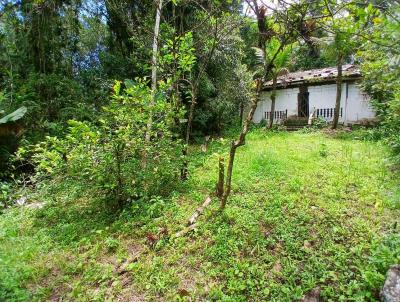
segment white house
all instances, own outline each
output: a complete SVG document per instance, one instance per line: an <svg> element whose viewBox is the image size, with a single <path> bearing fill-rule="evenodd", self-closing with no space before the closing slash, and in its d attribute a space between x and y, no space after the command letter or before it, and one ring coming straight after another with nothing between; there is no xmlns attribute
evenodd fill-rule
<svg viewBox="0 0 400 302"><path fill-rule="evenodd" d="M294 72L278 78L277 84L276 99L274 117L274 122L279 123L284 119L292 117L307 118L313 113L317 117L321 117L328 121L332 121L336 99L336 86L337 68L327 68L304 71ZM360 69L353 65L343 65L343 79L339 122L346 124L356 123L366 119L371 119L375 117L375 113L370 104L368 95L362 92L359 87L359 83L361 79ZM262 96L252 120L257 123L270 118L272 81L269 81L262 92Z"/></svg>

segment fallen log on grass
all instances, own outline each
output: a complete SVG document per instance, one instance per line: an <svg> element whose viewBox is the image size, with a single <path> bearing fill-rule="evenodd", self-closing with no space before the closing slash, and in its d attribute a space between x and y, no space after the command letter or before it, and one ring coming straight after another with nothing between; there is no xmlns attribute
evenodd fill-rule
<svg viewBox="0 0 400 302"><path fill-rule="evenodd" d="M204 211L206 207L210 204L212 200L210 196L207 196L207 197L201 206L195 210L195 211L189 219L187 224L188 226L182 230L174 234L171 238L176 238L184 236L191 231L195 229L198 225L196 222L198 218Z"/></svg>
<svg viewBox="0 0 400 302"><path fill-rule="evenodd" d="M201 206L197 209L196 210L192 215L188 221L188 226L193 225L196 221L199 216L203 213L205 209L211 202L212 201L210 196L207 196L207 197Z"/></svg>
<svg viewBox="0 0 400 302"><path fill-rule="evenodd" d="M122 262L118 268L117 266L116 272L120 275L124 274L128 272L128 268L129 264L136 262L137 262L142 253L142 251L139 251L132 255L126 259L123 263Z"/></svg>
<svg viewBox="0 0 400 302"><path fill-rule="evenodd" d="M195 223L176 233L172 236L173 239L178 238L184 236L191 231L195 229L198 225L199 224Z"/></svg>

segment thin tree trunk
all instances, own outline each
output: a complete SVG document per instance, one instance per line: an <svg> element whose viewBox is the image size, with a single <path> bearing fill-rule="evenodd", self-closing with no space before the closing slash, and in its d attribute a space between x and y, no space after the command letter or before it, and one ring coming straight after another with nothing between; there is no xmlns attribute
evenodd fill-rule
<svg viewBox="0 0 400 302"><path fill-rule="evenodd" d="M273 89L271 95L271 108L269 124L269 129L271 129L273 125L274 119L275 106L276 100L276 91L277 77L278 76L274 75L273 82Z"/></svg>
<svg viewBox="0 0 400 302"><path fill-rule="evenodd" d="M224 159L225 158L221 157L219 159L219 174L218 181L217 185L216 192L217 197L221 199L223 197L224 191L224 184L225 170Z"/></svg>
<svg viewBox="0 0 400 302"><path fill-rule="evenodd" d="M247 116L243 123L241 132L237 141L233 140L231 144L225 184L224 193L221 199L221 211L225 208L227 200L230 194L234 161L236 153L237 148L245 144L245 139L247 134L259 101L261 92L264 84L264 81L268 76L272 68L275 59L278 53L278 51L269 63L265 67L265 73L263 78L257 79L256 92L254 99L253 99ZM258 45L262 50L264 59L266 48L267 32L265 24L265 7L259 8L256 0L249 0L245 1L251 6L252 6L254 11L257 16L258 22L258 31L259 35L258 40ZM250 5L252 1L252 5Z"/></svg>
<svg viewBox="0 0 400 302"><path fill-rule="evenodd" d="M186 235L188 233L193 230L197 227L198 227L198 223L195 223L191 225L180 231L176 233L172 236L171 235L171 239L175 239Z"/></svg>
<svg viewBox="0 0 400 302"><path fill-rule="evenodd" d="M191 104L190 106L188 119L186 133L186 137L185 141L187 145L188 145L190 138L192 128L192 124L194 116L195 106L196 106L197 92L201 79L201 78L207 67L209 62L213 56L215 50L217 45L218 29L218 24L216 21L215 28L214 39L212 47L206 58L205 62L200 66L199 72L197 76L197 79L192 83L191 92L192 96L191 97Z"/></svg>
<svg viewBox="0 0 400 302"><path fill-rule="evenodd" d="M342 91L342 70L343 58L341 54L338 56L337 65L337 78L336 85L337 83L336 94L336 100L334 113L334 117L332 127L332 129L336 129L338 125L340 110L340 106Z"/></svg>
<svg viewBox="0 0 400 302"><path fill-rule="evenodd" d="M236 153L237 148L245 144L245 139L247 134L259 101L260 99L260 95L263 85L264 81L262 79L258 79L257 84L257 89L256 95L252 102L249 112L246 119L243 124L241 133L238 140L232 140L230 151L225 184L224 193L221 200L221 209L225 209L226 203L231 191L231 185L233 169L234 161Z"/></svg>
<svg viewBox="0 0 400 302"><path fill-rule="evenodd" d="M188 147L190 139L190 138L194 116L194 111L196 103L196 95L197 93L195 85L192 85L192 90L191 95L192 93L191 100L191 104L190 104L188 120L187 124L186 133L185 142Z"/></svg>
<svg viewBox="0 0 400 302"><path fill-rule="evenodd" d="M241 126L243 122L244 108L244 102L242 101L241 100L239 109L240 111L239 115L240 119L240 124Z"/></svg>
<svg viewBox="0 0 400 302"><path fill-rule="evenodd" d="M154 29L153 43L152 50L152 62L151 89L151 93L152 93L150 106L154 106L154 101L157 85L157 65L158 45L158 41L160 24L162 5L163 0L158 0L158 4L157 8L155 24ZM151 136L151 130L153 122L153 118L151 112L147 124L147 128L145 136L145 141L149 143Z"/></svg>
<svg viewBox="0 0 400 302"><path fill-rule="evenodd" d="M183 151L184 160L182 169L181 170L181 180L187 180L188 178L188 163L187 159L189 143L194 115L194 111L196 103L196 86L192 84L191 85L192 89L191 94L192 94L191 99L191 104L189 109L189 113L186 131L185 140L185 145Z"/></svg>
<svg viewBox="0 0 400 302"><path fill-rule="evenodd" d="M216 21L215 30L215 35L213 45L209 53L205 62L201 66L197 78L194 82L191 82L191 102L189 110L189 114L187 124L185 139L185 147L183 151L184 158L185 158L183 166L181 170L181 179L185 181L188 177L188 163L187 159L188 153L188 149L192 127L194 117L194 113L196 104L198 87L201 80L201 77L207 66L213 55L217 45L216 39L217 39L218 28L218 24Z"/></svg>

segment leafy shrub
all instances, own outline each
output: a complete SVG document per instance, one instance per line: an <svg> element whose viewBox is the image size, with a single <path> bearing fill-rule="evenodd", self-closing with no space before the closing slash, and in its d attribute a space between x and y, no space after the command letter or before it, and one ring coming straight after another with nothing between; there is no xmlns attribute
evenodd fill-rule
<svg viewBox="0 0 400 302"><path fill-rule="evenodd" d="M119 245L119 241L116 239L112 237L107 237L105 240L105 245L108 251L113 252L117 249Z"/></svg>
<svg viewBox="0 0 400 302"><path fill-rule="evenodd" d="M363 77L362 88L371 97L372 103L381 122L381 128L380 130L385 142L391 147L393 157L396 162L400 164L400 83L399 54L399 36L396 34L399 29L399 24L398 20L388 17L383 13L378 17L382 18L382 22L375 24L375 28L374 38L377 42L392 36L393 48L382 47L380 43L374 43L367 41L363 47L364 49L360 54L363 60L362 69ZM388 15L399 13L399 6L392 6Z"/></svg>
<svg viewBox="0 0 400 302"><path fill-rule="evenodd" d="M313 128L318 129L326 128L328 125L327 121L323 118L321 117L317 117L317 118L313 120L312 125Z"/></svg>
<svg viewBox="0 0 400 302"><path fill-rule="evenodd" d="M7 113L11 112L16 115L8 121L0 122L0 177L9 178L14 173L17 177L20 171L15 171L11 165L11 159L23 140L27 140L31 145L43 139L45 135L60 135L66 129L68 119L89 120L94 120L95 107L87 102L86 92L82 88L77 81L70 79L64 75L52 74L29 73L23 80L16 80L13 94L7 93L0 96L0 114L0 118L4 117L1 111Z"/></svg>
<svg viewBox="0 0 400 302"><path fill-rule="evenodd" d="M82 87L75 81L70 79L65 76L56 74L43 74L31 73L26 80L23 81L16 92L17 104L26 106L28 110L25 120L26 124L31 126L35 126L35 133L30 133L30 135L38 135L37 131L40 129L54 133L58 133L53 130L60 130L58 123L67 121L70 119L78 119L80 120L93 118L93 109L90 105L85 103L86 99Z"/></svg>
<svg viewBox="0 0 400 302"><path fill-rule="evenodd" d="M393 155L397 163L400 163L400 91L395 96L393 100L388 104L388 113L383 123L383 129L386 134L385 140L392 149Z"/></svg>
<svg viewBox="0 0 400 302"><path fill-rule="evenodd" d="M180 156L182 148L181 141L173 135L172 129L177 113L173 109L171 104L167 103L163 93L156 94L154 105L150 105L153 99L150 89L146 82L139 80L135 83L129 80L125 84L125 88L121 93L121 83L117 82L114 87L114 94L109 105L103 108L103 112L98 125L73 120L69 121L68 133L64 138L52 137L47 137L45 141L35 146L33 160L37 168L36 177L45 177L56 174L75 178L86 183L91 187L102 190L107 196L118 202L120 208L129 201L135 199L168 194L173 186L178 175L181 165ZM154 120L150 134L150 141L145 140L148 118L152 115Z"/></svg>
<svg viewBox="0 0 400 302"><path fill-rule="evenodd" d="M379 290L383 285L385 279L386 273L390 266L396 263L399 263L400 257L400 236L397 234L387 234L379 240L372 242L368 265L364 265L359 268L365 282L364 285L360 290L359 295L365 299L370 298L371 292L379 292Z"/></svg>
<svg viewBox="0 0 400 302"><path fill-rule="evenodd" d="M8 206L10 199L11 190L11 186L9 183L5 182L0 182L0 209Z"/></svg>

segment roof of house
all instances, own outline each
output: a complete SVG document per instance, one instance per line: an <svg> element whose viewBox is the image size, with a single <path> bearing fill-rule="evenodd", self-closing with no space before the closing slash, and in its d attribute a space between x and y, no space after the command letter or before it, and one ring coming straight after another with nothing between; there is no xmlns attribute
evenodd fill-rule
<svg viewBox="0 0 400 302"><path fill-rule="evenodd" d="M277 82L277 88L282 88L299 85L307 83L318 83L331 82L336 80L337 74L337 67L330 67L328 68L316 69L304 71L298 71L286 74L278 77ZM349 65L343 65L342 69L343 79L345 81L351 79L357 79L361 78L361 73L359 67L355 65L347 64ZM272 88L272 80L265 83L265 89L268 90Z"/></svg>

